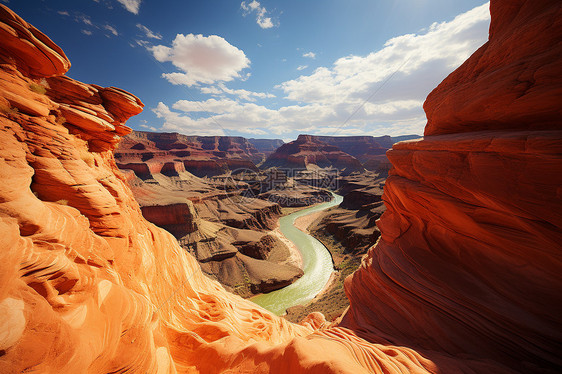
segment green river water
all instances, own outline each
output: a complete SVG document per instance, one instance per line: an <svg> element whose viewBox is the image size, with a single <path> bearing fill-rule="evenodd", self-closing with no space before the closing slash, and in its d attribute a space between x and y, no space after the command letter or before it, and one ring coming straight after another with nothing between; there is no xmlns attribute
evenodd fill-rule
<svg viewBox="0 0 562 374"><path fill-rule="evenodd" d="M304 275L294 283L281 289L266 294L258 295L250 300L278 315L283 314L287 308L301 304L305 304L314 298L325 286L328 281L333 270L333 265L330 253L320 241L296 228L293 224L297 218L323 210L340 204L344 200L342 196L332 193L334 198L330 201L319 205L304 209L284 217L280 219L280 229L284 236L296 245L302 255L303 261Z"/></svg>

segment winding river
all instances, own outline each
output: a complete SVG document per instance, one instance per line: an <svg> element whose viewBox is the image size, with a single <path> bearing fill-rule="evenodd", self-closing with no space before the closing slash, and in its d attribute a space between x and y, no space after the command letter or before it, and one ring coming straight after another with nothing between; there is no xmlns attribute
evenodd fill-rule
<svg viewBox="0 0 562 374"><path fill-rule="evenodd" d="M306 303L313 299L325 286L328 281L333 270L333 266L331 256L328 250L320 241L296 228L293 224L297 218L333 207L340 204L344 200L342 196L332 193L333 197L331 201L298 211L292 214L285 216L280 219L280 229L284 236L296 245L302 255L303 261L304 275L294 283L281 289L266 294L258 295L250 300L278 315L283 314L287 308L297 305Z"/></svg>

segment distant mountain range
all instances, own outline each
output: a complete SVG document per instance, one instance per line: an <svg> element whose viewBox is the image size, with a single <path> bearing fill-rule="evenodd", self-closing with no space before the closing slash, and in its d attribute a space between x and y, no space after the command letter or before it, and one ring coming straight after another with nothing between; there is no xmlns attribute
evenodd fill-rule
<svg viewBox="0 0 562 374"><path fill-rule="evenodd" d="M253 170L275 167L308 169L313 168L335 168L349 173L355 171L385 169L388 164L385 153L395 142L417 138L417 135L406 135L397 137L383 136L379 137L365 136L327 136L301 135L293 142L285 143L280 139L259 139L228 136L189 136L176 133L163 133L135 131L123 138L115 152L115 158L120 168L133 170L140 179L149 179L152 173L172 174L183 171L187 171L199 177L211 177L226 174L234 170L242 168Z"/></svg>

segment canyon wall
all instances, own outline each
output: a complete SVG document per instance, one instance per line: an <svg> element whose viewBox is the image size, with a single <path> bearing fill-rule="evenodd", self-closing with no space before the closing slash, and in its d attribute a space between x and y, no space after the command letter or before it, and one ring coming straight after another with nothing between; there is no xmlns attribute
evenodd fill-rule
<svg viewBox="0 0 562 374"><path fill-rule="evenodd" d="M351 306L341 325L361 332L360 336L372 341L383 336L394 344L458 355L472 355L499 362L524 372L560 372L562 368L562 189L562 3L555 1L491 1L492 20L489 41L430 94L425 104L428 120L424 140L397 143L387 154L393 165L383 195L387 209L378 223L383 236L378 244L370 250L361 267L346 283Z"/></svg>
<svg viewBox="0 0 562 374"><path fill-rule="evenodd" d="M343 170L342 174L347 175L355 171L364 171L363 167L368 170L387 172L391 166L385 154L396 141L420 138L416 135L406 135L397 137L383 136L379 137L367 136L332 136L300 135L295 141L282 145L274 152L268 156L261 168L273 167L306 169L317 166L322 168L331 167Z"/></svg>
<svg viewBox="0 0 562 374"><path fill-rule="evenodd" d="M116 149L115 157L120 168L133 170L141 178L146 179L150 178L152 173L166 173L166 168L170 169L167 175L177 175L178 167L200 177L211 177L227 173L238 169L257 170L255 163L261 162L265 158L265 154L257 150L252 143L242 137L218 136L188 136L176 133L161 133L138 131L134 131L124 137Z"/></svg>
<svg viewBox="0 0 562 374"><path fill-rule="evenodd" d="M273 167L287 169L300 169L304 170L311 167L330 168L335 168L339 170L344 174L350 174L351 172L364 170L360 162L354 157L344 152L337 147L324 142L320 140L315 136L305 135L299 135L296 141L284 144L271 154L261 166L261 168L268 168Z"/></svg>
<svg viewBox="0 0 562 374"><path fill-rule="evenodd" d="M297 326L229 293L202 274L196 260L182 249L172 235L144 220L123 174L117 168L112 153L120 137L130 131L123 122L143 108L138 99L122 90L83 84L63 76L70 64L62 51L42 33L0 4L0 219L0 372L108 373L113 372L184 373L500 373L560 372L562 269L560 255L562 225L560 117L554 115L561 96L549 88L551 80L561 79L561 6L559 1L492 1L491 41L477 53L481 66L474 74L485 76L509 71L540 76L548 66L550 80L536 79L527 93L538 101L536 125L518 125L518 120L532 124L534 105L509 115L509 120L494 128L493 112L488 128L462 124L480 121L491 108L499 116L507 109L502 100L494 108L476 107L449 123L450 114L429 111L428 137L421 141L400 143L388 154L394 166L384 190L387 209L379 222L382 238L368 253L361 267L346 284L351 306L339 326L327 326L320 315L313 314ZM471 77L472 58L436 90L447 89L451 104L465 96L455 77ZM517 40L520 60L487 58ZM519 28L533 33L533 43L520 34ZM546 65L530 63L536 59L552 62ZM507 76L513 85L519 76ZM537 100L544 88L546 100ZM551 44L544 45L541 38L550 38Z"/></svg>

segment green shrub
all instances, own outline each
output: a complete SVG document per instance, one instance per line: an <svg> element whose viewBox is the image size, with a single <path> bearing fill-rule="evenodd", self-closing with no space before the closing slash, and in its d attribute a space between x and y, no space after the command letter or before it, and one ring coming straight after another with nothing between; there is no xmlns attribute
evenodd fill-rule
<svg viewBox="0 0 562 374"><path fill-rule="evenodd" d="M30 83L29 86L29 88L30 90L39 94L43 94L43 96L46 92L46 88L43 86L39 84L34 83Z"/></svg>

